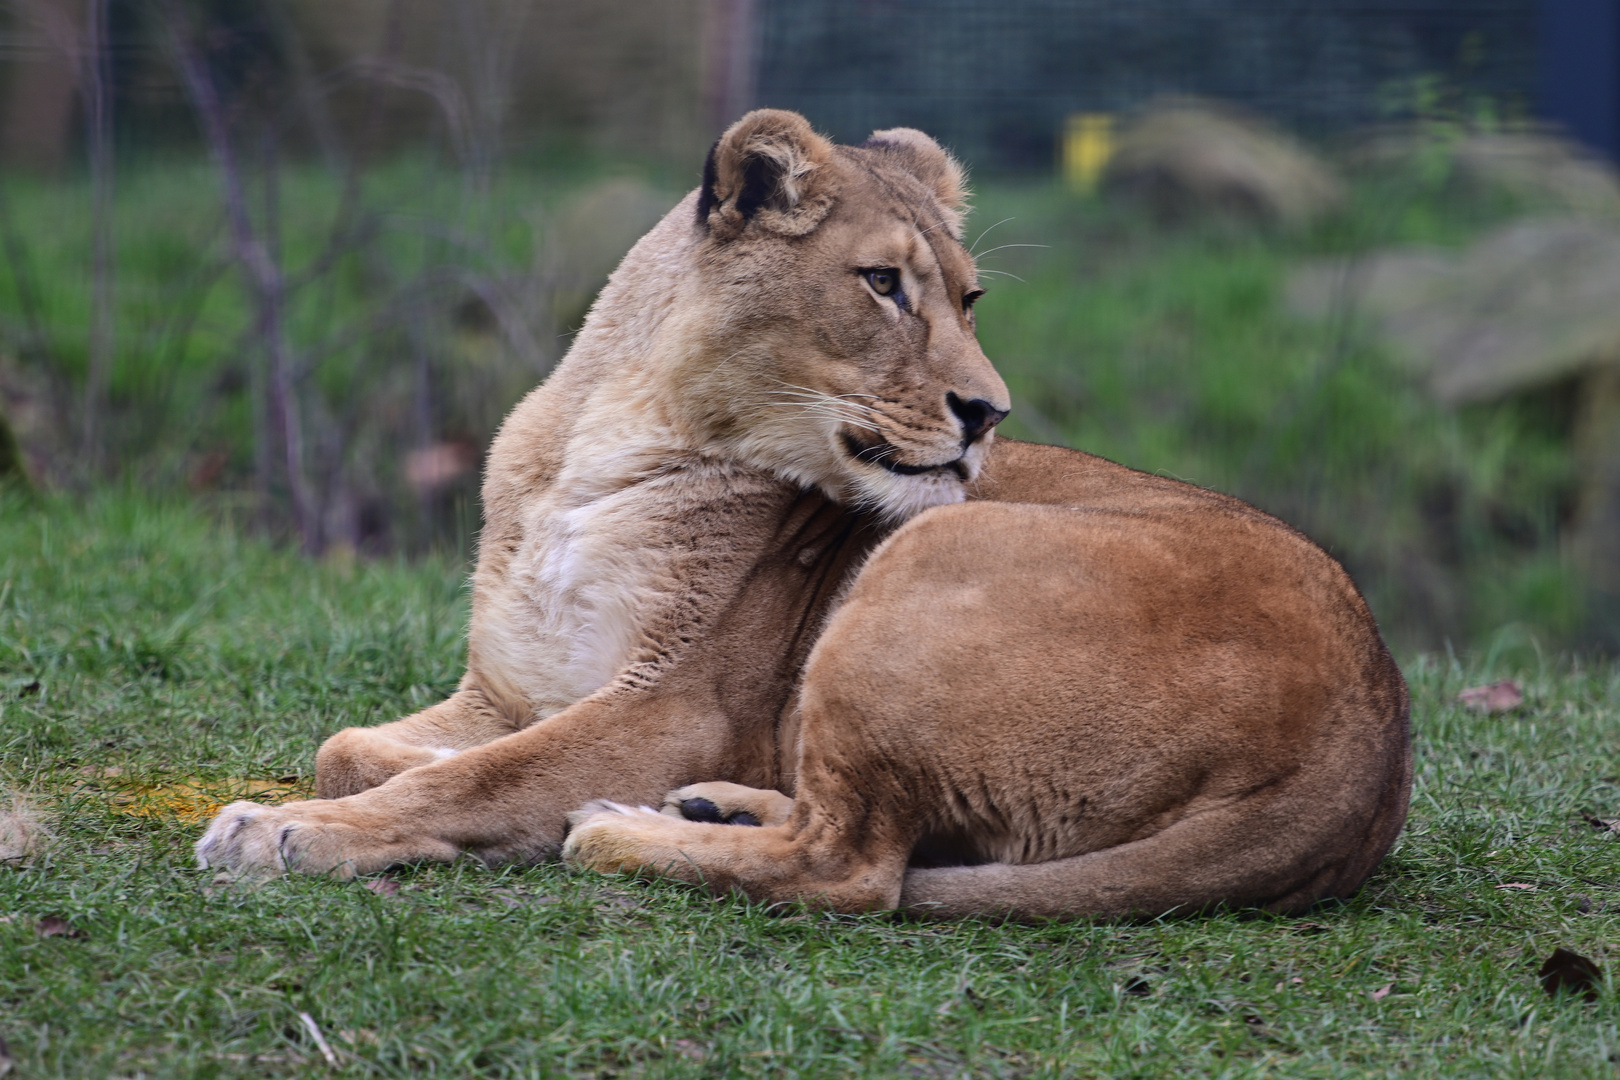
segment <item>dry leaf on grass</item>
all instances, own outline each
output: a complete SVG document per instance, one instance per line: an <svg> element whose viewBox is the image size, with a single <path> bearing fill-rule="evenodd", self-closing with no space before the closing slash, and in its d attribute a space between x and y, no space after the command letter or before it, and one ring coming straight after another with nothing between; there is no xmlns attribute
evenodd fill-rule
<svg viewBox="0 0 1620 1080"><path fill-rule="evenodd" d="M40 938L56 937L79 938L85 937L84 932L59 916L47 916L40 919L36 925L36 932Z"/></svg>
<svg viewBox="0 0 1620 1080"><path fill-rule="evenodd" d="M384 898L394 898L398 896L400 890L400 886L397 880L384 876L366 879L362 883L365 888Z"/></svg>
<svg viewBox="0 0 1620 1080"><path fill-rule="evenodd" d="M114 811L133 816L155 818L170 818L189 823L201 823L210 819L228 803L243 799L270 804L313 797L309 782L294 775L269 779L231 778L216 779L186 778L156 783L137 782L123 777L118 769L106 769L93 774L87 785L108 795Z"/></svg>
<svg viewBox="0 0 1620 1080"><path fill-rule="evenodd" d="M1582 817L1593 829L1608 835L1620 835L1620 819L1605 819L1590 813L1583 813Z"/></svg>
<svg viewBox="0 0 1620 1080"><path fill-rule="evenodd" d="M675 1039L671 1045L680 1056L696 1062L703 1062L708 1057L708 1050L703 1044L687 1039Z"/></svg>
<svg viewBox="0 0 1620 1080"><path fill-rule="evenodd" d="M1524 883L1512 882L1498 885L1494 888L1500 891L1505 890L1533 890L1537 887L1532 883Z"/></svg>
<svg viewBox="0 0 1620 1080"><path fill-rule="evenodd" d="M1590 959L1560 947L1550 955L1539 970L1538 976L1547 995L1555 997L1562 992L1582 997L1586 1002L1595 1002L1598 997L1598 988L1602 983L1601 969Z"/></svg>
<svg viewBox="0 0 1620 1080"><path fill-rule="evenodd" d="M1391 982L1374 991L1372 991L1370 995L1374 1001L1379 1001L1388 996L1392 991L1395 983Z"/></svg>
<svg viewBox="0 0 1620 1080"><path fill-rule="evenodd" d="M1489 714L1511 711L1524 703L1524 697L1520 684L1513 680L1501 680L1495 683L1463 689L1457 696L1457 700L1472 711Z"/></svg>

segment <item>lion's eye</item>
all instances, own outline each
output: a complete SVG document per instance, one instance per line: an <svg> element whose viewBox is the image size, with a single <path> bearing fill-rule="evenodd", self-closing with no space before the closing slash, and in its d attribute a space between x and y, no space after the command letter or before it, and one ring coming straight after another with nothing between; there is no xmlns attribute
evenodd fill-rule
<svg viewBox="0 0 1620 1080"><path fill-rule="evenodd" d="M965 294L962 301L964 310L971 309L976 301L985 294L985 289L975 289Z"/></svg>
<svg viewBox="0 0 1620 1080"><path fill-rule="evenodd" d="M870 286L878 295L887 297L896 294L900 288L900 275L898 270L893 268L871 269L862 271L863 275Z"/></svg>

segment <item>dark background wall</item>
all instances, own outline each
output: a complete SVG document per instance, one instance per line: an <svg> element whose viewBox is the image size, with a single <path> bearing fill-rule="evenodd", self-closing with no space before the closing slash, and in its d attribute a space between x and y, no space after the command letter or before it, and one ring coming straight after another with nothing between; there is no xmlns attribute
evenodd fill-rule
<svg viewBox="0 0 1620 1080"><path fill-rule="evenodd" d="M1538 92L1539 111L1560 121L1575 137L1620 162L1620 0L1542 0L1537 28L1541 60Z"/></svg>
<svg viewBox="0 0 1620 1080"><path fill-rule="evenodd" d="M1410 106L1411 79L1439 74L1451 92L1489 101L1508 114L1533 112L1537 99L1537 0L999 0L760 0L759 103L799 109L840 139L857 139L877 127L911 124L937 135L978 166L1012 170L1050 167L1062 118L1078 110L1124 110L1157 93L1180 92L1226 98L1273 116L1307 134L1327 135ZM1575 0L1588 6L1614 6L1614 0Z"/></svg>

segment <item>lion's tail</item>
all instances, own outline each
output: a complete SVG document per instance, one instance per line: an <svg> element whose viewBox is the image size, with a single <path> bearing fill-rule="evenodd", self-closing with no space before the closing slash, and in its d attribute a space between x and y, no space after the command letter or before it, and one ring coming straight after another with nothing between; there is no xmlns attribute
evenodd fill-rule
<svg viewBox="0 0 1620 1080"><path fill-rule="evenodd" d="M1188 817L1145 839L1068 858L1032 864L999 863L907 870L899 906L915 914L948 917L987 915L1023 920L1052 918L1149 916L1192 911L1223 903L1259 907L1278 913L1297 912L1320 900L1351 895L1384 857L1404 822L1410 778L1410 759L1390 772L1385 789L1362 807L1305 806L1288 791L1258 793Z"/></svg>

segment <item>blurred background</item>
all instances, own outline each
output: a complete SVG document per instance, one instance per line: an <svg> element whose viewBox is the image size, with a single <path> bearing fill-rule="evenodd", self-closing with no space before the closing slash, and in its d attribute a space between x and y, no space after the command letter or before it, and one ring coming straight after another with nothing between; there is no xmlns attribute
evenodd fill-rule
<svg viewBox="0 0 1620 1080"><path fill-rule="evenodd" d="M924 128L972 170L977 210L968 232L992 288L980 307L981 340L1015 395L1008 435L1065 444L1242 496L1299 526L1348 565L1400 650L1618 650L1620 639L1620 0L424 0L10 0L0 15L0 475L39 491L80 494L112 486L189 501L325 559L472 551L480 459L503 415L563 355L595 292L632 242L696 182L706 148L727 123L755 105L794 108L842 142L897 124Z"/></svg>

